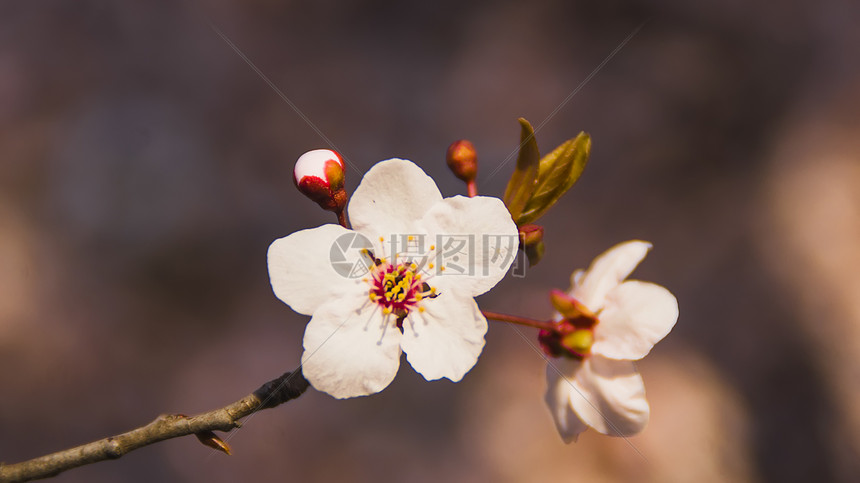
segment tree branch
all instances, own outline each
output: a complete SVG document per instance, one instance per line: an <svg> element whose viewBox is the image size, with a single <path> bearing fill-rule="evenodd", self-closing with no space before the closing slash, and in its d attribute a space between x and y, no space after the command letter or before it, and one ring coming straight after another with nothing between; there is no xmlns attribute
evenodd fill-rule
<svg viewBox="0 0 860 483"><path fill-rule="evenodd" d="M149 424L124 433L16 464L5 465L0 462L0 483L20 482L50 477L73 468L110 459L116 459L136 449L165 440L193 434L202 438L216 437L205 435L214 430L227 432L240 426L239 420L262 409L272 408L300 396L310 385L298 368L264 384L251 394L227 406L194 416L187 416L179 414L161 415Z"/></svg>

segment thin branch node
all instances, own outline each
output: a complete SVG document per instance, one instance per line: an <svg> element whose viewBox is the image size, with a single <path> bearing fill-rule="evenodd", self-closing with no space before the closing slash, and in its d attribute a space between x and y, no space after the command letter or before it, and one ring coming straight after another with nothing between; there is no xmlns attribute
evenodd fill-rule
<svg viewBox="0 0 860 483"><path fill-rule="evenodd" d="M124 455L125 452L122 444L113 437L108 437L105 444L104 451L106 455L109 459L117 459Z"/></svg>

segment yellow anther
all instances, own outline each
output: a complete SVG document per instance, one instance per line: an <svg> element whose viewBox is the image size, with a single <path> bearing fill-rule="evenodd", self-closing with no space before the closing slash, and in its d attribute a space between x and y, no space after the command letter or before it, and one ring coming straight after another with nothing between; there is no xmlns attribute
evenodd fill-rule
<svg viewBox="0 0 860 483"><path fill-rule="evenodd" d="M384 237L380 236L379 239L380 242L384 242Z"/></svg>
<svg viewBox="0 0 860 483"><path fill-rule="evenodd" d="M425 307L421 306L418 307L419 312L423 313L426 310Z"/></svg>
<svg viewBox="0 0 860 483"><path fill-rule="evenodd" d="M440 266L439 269L440 271L444 271L446 268L444 266Z"/></svg>
<svg viewBox="0 0 860 483"><path fill-rule="evenodd" d="M415 264L414 262L410 264L410 269L412 270L416 270L417 268L417 264Z"/></svg>
<svg viewBox="0 0 860 483"><path fill-rule="evenodd" d="M428 266L429 269L433 269L435 265L433 263L429 263Z"/></svg>
<svg viewBox="0 0 860 483"><path fill-rule="evenodd" d="M413 241L414 239L414 237L410 235L410 236L407 237L408 241Z"/></svg>
<svg viewBox="0 0 860 483"><path fill-rule="evenodd" d="M435 250L435 245L430 245L430 250Z"/></svg>
<svg viewBox="0 0 860 483"><path fill-rule="evenodd" d="M417 292L414 296L416 302L421 301L423 298L422 294L418 293Z"/></svg>
<svg viewBox="0 0 860 483"><path fill-rule="evenodd" d="M393 310L389 307L385 307L384 309L383 307L383 314L387 315L391 313L392 311Z"/></svg>

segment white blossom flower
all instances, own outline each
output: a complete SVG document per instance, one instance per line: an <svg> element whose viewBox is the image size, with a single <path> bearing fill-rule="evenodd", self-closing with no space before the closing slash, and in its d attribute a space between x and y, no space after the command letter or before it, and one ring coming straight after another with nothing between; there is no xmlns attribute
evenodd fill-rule
<svg viewBox="0 0 860 483"><path fill-rule="evenodd" d="M268 254L269 277L276 296L296 311L312 317L305 330L301 371L314 387L340 399L377 393L394 380L402 351L412 367L429 381L444 377L457 382L473 367L483 348L487 322L473 298L489 290L502 279L513 261L518 244L518 231L503 203L498 198L456 196L443 199L433 180L409 160L393 159L378 163L366 173L347 207L353 230L330 224L294 233L271 243Z"/></svg>
<svg viewBox="0 0 860 483"><path fill-rule="evenodd" d="M655 344L670 332L679 317L677 299L664 287L651 283L626 279L649 251L651 244L643 241L629 241L615 246L596 258L587 271L578 270L571 276L572 286L568 293L556 292L551 296L558 311L556 331L541 330L540 343L548 354L559 358L550 360L546 371L548 386L545 398L558 430L565 442L575 441L579 433L590 427L603 434L618 436L628 436L641 431L648 422L650 410L645 396L644 383L633 362L646 356Z"/></svg>

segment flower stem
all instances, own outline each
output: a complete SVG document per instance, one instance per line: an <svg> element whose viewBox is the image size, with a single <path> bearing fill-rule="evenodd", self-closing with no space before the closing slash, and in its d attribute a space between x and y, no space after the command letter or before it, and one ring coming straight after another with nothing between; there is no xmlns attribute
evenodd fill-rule
<svg viewBox="0 0 860 483"><path fill-rule="evenodd" d="M489 320L511 323L546 330L555 330L555 324L550 321L540 321L523 317L516 316L505 314L482 310L483 315Z"/></svg>
<svg viewBox="0 0 860 483"><path fill-rule="evenodd" d="M476 181L473 179L467 182L467 189L468 195L470 198L478 195L477 186Z"/></svg>
<svg viewBox="0 0 860 483"><path fill-rule="evenodd" d="M345 228L349 228L346 216L345 210L343 209L340 210L336 212L339 224Z"/></svg>

